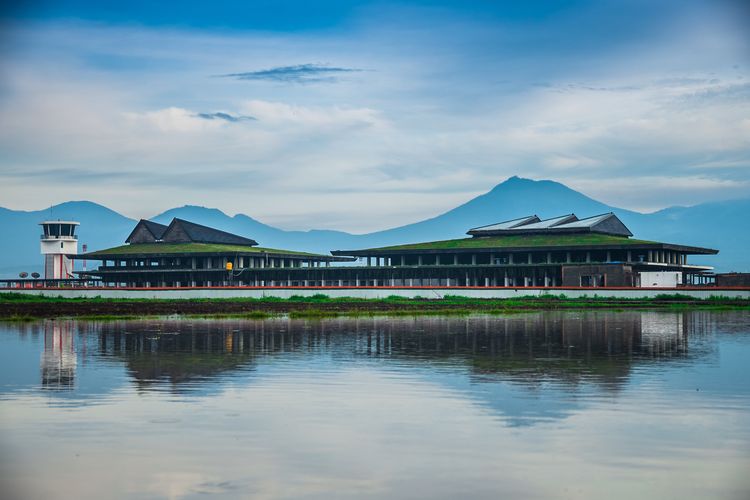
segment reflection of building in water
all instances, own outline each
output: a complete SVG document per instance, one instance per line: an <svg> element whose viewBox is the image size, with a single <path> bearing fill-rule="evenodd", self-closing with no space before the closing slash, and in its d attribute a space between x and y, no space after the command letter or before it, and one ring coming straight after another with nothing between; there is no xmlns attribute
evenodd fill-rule
<svg viewBox="0 0 750 500"><path fill-rule="evenodd" d="M265 373L261 367L297 359L304 363L308 357L326 365L339 363L398 367L411 375L465 395L517 426L545 419L565 417L592 394L615 394L628 384L634 369L647 365L664 365L710 354L711 344L700 345L702 336L711 335L706 316L695 312L661 313L587 311L551 312L504 316L335 318L322 320L277 319L263 320L186 320L166 319L96 323L97 354L108 359L122 361L139 390L163 389L166 384L176 393L211 393L225 381L240 376L245 384L255 373ZM561 399L562 392L574 396Z"/></svg>
<svg viewBox="0 0 750 500"><path fill-rule="evenodd" d="M641 321L642 341L644 350L653 357L678 357L688 355L689 339L692 339L694 345L696 340L706 336L715 329L715 315L706 311L694 311L690 312L669 314L656 312L640 312Z"/></svg>
<svg viewBox="0 0 750 500"><path fill-rule="evenodd" d="M174 385L252 368L257 360L279 355L323 353L369 358L389 358L418 365L431 362L469 369L477 381L504 378L512 382L532 386L545 381L576 385L584 381L600 383L614 389L626 381L634 365L687 356L687 336L695 334L688 325L701 326L692 313L557 312L504 316L393 318L341 318L322 321L288 320L250 321L246 320L192 321L164 320L110 322L100 325L99 352L126 360L131 374L141 385L167 380Z"/></svg>
<svg viewBox="0 0 750 500"><path fill-rule="evenodd" d="M653 312L643 312L641 315L641 323L642 339L644 347L651 354L657 356L661 356L670 354L675 355L683 353L687 350L686 326L683 314L668 314Z"/></svg>
<svg viewBox="0 0 750 500"><path fill-rule="evenodd" d="M70 321L52 321L44 323L44 349L40 359L42 384L43 388L52 389L72 389L74 385L77 360L74 342L74 323Z"/></svg>
<svg viewBox="0 0 750 500"><path fill-rule="evenodd" d="M167 381L177 389L181 386L190 386L192 382L204 380L245 369L251 364L253 351L244 348L244 336L236 325L258 322L183 320L151 320L105 322L97 326L99 334L98 347L100 354L125 360L130 374L142 388Z"/></svg>

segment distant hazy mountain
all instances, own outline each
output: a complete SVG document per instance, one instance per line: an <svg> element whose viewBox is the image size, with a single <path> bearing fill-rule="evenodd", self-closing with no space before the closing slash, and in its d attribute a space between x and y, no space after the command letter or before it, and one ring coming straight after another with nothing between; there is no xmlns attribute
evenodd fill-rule
<svg viewBox="0 0 750 500"><path fill-rule="evenodd" d="M547 217L574 212L580 217L615 211L638 238L719 248L720 255L697 258L702 263L716 266L719 271L750 270L750 217L750 199L703 204L690 207L673 207L649 214L644 214L608 206L554 181L536 181L513 177L496 186L489 192L434 218L383 231L360 235L328 230L286 231L264 224L246 215L239 214L231 217L216 209L193 206L173 208L151 219L164 224L177 217L225 230L255 239L261 246L302 250L325 253L335 249L348 249L463 237L469 228L531 214ZM42 270L38 243L40 230L37 224L43 220L70 218L81 222L79 242L94 250L122 244L136 222L96 203L82 201L63 203L42 211L24 212L0 208L0 227L5 235L14 235L0 239L0 253L2 260L0 275L12 277L23 271L31 272Z"/></svg>
<svg viewBox="0 0 750 500"><path fill-rule="evenodd" d="M650 239L716 248L720 250L719 255L700 258L701 262L716 266L718 271L737 271L750 272L750 199L741 199L721 202L707 203L689 207L671 207L651 214L640 216L637 224L633 224L632 232L646 239Z"/></svg>
<svg viewBox="0 0 750 500"><path fill-rule="evenodd" d="M82 244L87 243L89 250L105 248L122 243L132 229L135 221L101 205L86 201L71 201L37 211L17 211L0 208L0 226L4 235L0 240L0 277L17 277L20 271L43 273L43 260L40 253L40 237L42 230L38 224L45 220L74 220L81 223L77 231L79 238L79 252Z"/></svg>

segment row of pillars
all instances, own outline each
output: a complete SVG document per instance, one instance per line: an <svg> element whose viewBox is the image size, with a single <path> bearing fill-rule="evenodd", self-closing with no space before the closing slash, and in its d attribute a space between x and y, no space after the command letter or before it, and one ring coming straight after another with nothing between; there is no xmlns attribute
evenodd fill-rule
<svg viewBox="0 0 750 500"><path fill-rule="evenodd" d="M353 286L357 287L364 286L418 287L425 286L437 286L496 287L500 286L511 287L528 287L535 286L554 287L560 284L555 275L545 274L537 276L509 276L507 272L501 277L496 276L488 277L472 277L466 274L465 278L406 278L362 279L358 276L352 280L339 279L335 280L260 280L256 279L242 281L245 286L260 287L284 287L299 286L308 287L327 286L336 287ZM158 281L151 281L140 284L134 283L109 283L110 286L118 287L123 286L127 287L142 286L147 288L186 287L206 286L205 287L237 286L239 282L233 281L178 281L174 282Z"/></svg>
<svg viewBox="0 0 750 500"><path fill-rule="evenodd" d="M225 269L228 261L232 262L234 268L306 268L329 267L331 262L315 260L272 257L265 256L257 257L238 256L232 259L223 257L202 257L182 258L179 267L189 266L191 270L202 269ZM151 268L153 262L159 265L154 267L168 267L168 259L152 259L104 260L102 264L106 267L110 261L113 267L142 267L146 269ZM137 262L145 263L139 266ZM198 267L200 263L202 267Z"/></svg>
<svg viewBox="0 0 750 500"><path fill-rule="evenodd" d="M683 265L687 265L687 255L672 251L662 250L648 251L647 262ZM504 254L508 261L501 264L538 264L573 263L572 252L566 251L564 262L553 262L552 252L547 252L543 262L533 262L533 253L526 253L526 258L521 259L512 253ZM368 267L392 266L397 265L406 266L406 256L402 255L396 258L388 257L376 257L370 256L366 257ZM430 265L459 265L459 257L456 253L452 257L435 253L429 264L425 264L425 259L423 255L417 255L417 266ZM591 251L586 251L583 262L593 263ZM626 252L626 262L634 262L632 250ZM612 251L606 251L605 262L612 262ZM477 265L477 254L471 254L471 265ZM490 264L496 264L496 254L490 254Z"/></svg>
<svg viewBox="0 0 750 500"><path fill-rule="evenodd" d="M687 255L672 251L661 250L648 251L648 262L677 265L687 265Z"/></svg>

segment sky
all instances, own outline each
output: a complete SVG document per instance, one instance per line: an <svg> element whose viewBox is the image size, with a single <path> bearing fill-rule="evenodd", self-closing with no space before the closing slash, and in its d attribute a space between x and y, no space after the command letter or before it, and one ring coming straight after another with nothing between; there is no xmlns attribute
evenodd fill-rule
<svg viewBox="0 0 750 500"><path fill-rule="evenodd" d="M151 217L175 205L196 204L247 215L285 229L330 228L362 233L432 217L487 191L510 176L555 180L611 205L642 211L750 196L750 3L729 0L474 2L447 1L238 1L128 2L26 1L0 10L0 207L35 211L68 200L92 200L134 218Z"/></svg>

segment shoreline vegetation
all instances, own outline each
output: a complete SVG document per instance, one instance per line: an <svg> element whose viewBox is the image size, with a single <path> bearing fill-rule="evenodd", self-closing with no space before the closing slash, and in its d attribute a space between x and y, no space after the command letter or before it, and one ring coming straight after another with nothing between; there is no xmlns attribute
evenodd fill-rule
<svg viewBox="0 0 750 500"><path fill-rule="evenodd" d="M277 317L304 318L319 318L345 316L412 316L435 315L507 314L538 311L567 310L750 310L750 300L722 297L700 299L678 294L666 294L647 299L591 297L568 298L563 295L532 296L509 299L480 299L449 295L442 298L407 298L392 296L382 299L332 298L322 294L304 297L295 296L285 299L275 297L255 298L207 299L137 299L69 298L3 293L0 297L0 321L28 321L51 318L106 319L130 319L175 315L187 317L263 319Z"/></svg>

